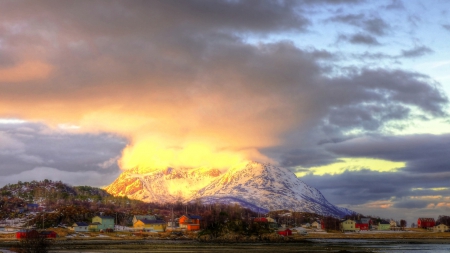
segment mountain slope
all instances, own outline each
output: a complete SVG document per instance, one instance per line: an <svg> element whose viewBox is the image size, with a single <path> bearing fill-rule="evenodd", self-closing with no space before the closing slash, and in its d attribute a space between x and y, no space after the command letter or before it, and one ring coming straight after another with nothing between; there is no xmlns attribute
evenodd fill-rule
<svg viewBox="0 0 450 253"><path fill-rule="evenodd" d="M342 216L352 213L352 211L337 207L328 202L318 190L309 186L296 177L293 173L284 168L280 168L267 164L252 162L243 167L232 168L222 174L218 169L174 169L156 170L146 173L139 173L138 169L130 170L123 172L118 179L104 190L113 195L126 196L148 202L166 202L181 201L186 202L199 200L205 203L236 203L254 210L267 212L269 210L289 209L294 211L311 212L323 215Z"/></svg>

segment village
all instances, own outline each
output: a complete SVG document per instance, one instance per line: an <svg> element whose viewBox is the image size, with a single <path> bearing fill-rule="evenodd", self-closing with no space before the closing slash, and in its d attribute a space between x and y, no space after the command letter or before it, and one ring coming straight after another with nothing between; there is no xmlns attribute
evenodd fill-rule
<svg viewBox="0 0 450 253"><path fill-rule="evenodd" d="M146 234L154 237L160 234L168 235L165 239L183 238L192 239L207 234L211 234L211 224L205 223L201 215L186 213L176 218L174 213L164 216L153 214L133 215L128 225L119 224L117 215L106 215L102 212L92 217L89 221L83 220L76 221L71 224L54 224L48 227L45 226L45 216L50 217L53 212L44 209L38 204L30 203L19 210L24 216L20 218L7 219L0 220L0 235L10 235L5 238L20 240L37 236L50 239L63 238L67 239L80 238L108 238L112 236L126 237L127 235L132 237L141 236ZM406 221L385 220L378 218L363 217L356 215L341 220L334 217L323 217L312 215L307 222L300 223L293 212L285 210L285 211L266 214L258 214L254 217L242 217L240 221L235 218L231 220L227 218L220 220L216 220L214 224L225 226L229 223L244 223L248 226L257 226L260 232L275 235L280 238L295 236L304 236L311 237L328 234L347 234L362 235L370 233L374 234L419 231L430 233L443 233L450 232L448 224L450 220L449 216L440 216L437 221L433 218L418 218L417 224L412 224L408 229ZM32 219L38 215L38 219ZM36 223L30 223L31 219Z"/></svg>

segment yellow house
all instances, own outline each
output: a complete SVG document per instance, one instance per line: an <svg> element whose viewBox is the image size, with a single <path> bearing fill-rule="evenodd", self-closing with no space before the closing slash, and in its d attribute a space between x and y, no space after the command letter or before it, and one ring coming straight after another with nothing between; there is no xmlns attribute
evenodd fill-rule
<svg viewBox="0 0 450 253"><path fill-rule="evenodd" d="M441 225L434 226L433 229L434 232L446 232L444 231L449 230L449 227L448 226L444 224L439 224Z"/></svg>
<svg viewBox="0 0 450 253"><path fill-rule="evenodd" d="M355 232L361 230L358 228L356 228L356 222L352 220L348 219L340 223L341 230L342 232L349 231Z"/></svg>
<svg viewBox="0 0 450 253"><path fill-rule="evenodd" d="M166 222L162 220L152 220L142 219L144 220L140 220L136 221L133 225L133 228L137 230L150 231L164 232L166 229Z"/></svg>

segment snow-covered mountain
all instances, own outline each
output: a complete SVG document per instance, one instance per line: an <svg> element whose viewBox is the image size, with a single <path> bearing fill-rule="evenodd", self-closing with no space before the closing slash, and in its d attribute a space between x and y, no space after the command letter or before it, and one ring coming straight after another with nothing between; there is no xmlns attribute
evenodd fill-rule
<svg viewBox="0 0 450 253"><path fill-rule="evenodd" d="M328 202L318 190L306 184L295 176L295 174L285 168L281 168L266 164L251 162L245 166L232 168L223 174L219 169L198 168L200 169L171 168L160 170L146 170L134 169L123 172L112 184L104 189L114 196L124 196L149 202L169 202L180 201L187 202L200 200L204 203L237 203L242 206L250 208L256 211L265 212L272 210L286 209L295 211L310 212L322 215L342 216L353 213L350 210L338 207Z"/></svg>

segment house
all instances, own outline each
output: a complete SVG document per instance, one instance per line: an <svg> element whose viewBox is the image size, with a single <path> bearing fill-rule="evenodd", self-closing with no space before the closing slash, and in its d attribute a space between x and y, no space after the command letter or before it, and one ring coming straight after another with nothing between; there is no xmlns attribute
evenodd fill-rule
<svg viewBox="0 0 450 253"><path fill-rule="evenodd" d="M435 226L435 222L434 218L419 218L417 222L417 227L420 228L426 228L433 227Z"/></svg>
<svg viewBox="0 0 450 253"><path fill-rule="evenodd" d="M309 223L304 223L306 224L302 224L301 227L306 228L310 228L311 226L311 224Z"/></svg>
<svg viewBox="0 0 450 253"><path fill-rule="evenodd" d="M292 231L291 230L287 228L284 228L279 230L278 229L277 234L285 236L289 236L292 235Z"/></svg>
<svg viewBox="0 0 450 253"><path fill-rule="evenodd" d="M38 234L40 234L40 236L48 239L55 239L57 236L56 232L52 231L42 231Z"/></svg>
<svg viewBox="0 0 450 253"><path fill-rule="evenodd" d="M269 225L269 228L273 229L277 229L278 228L278 224L277 224L276 220L270 217L266 217L267 220Z"/></svg>
<svg viewBox="0 0 450 253"><path fill-rule="evenodd" d="M372 222L371 218L360 218L360 221L364 224L368 224L368 229L372 229L373 222Z"/></svg>
<svg viewBox="0 0 450 253"><path fill-rule="evenodd" d="M108 229L114 229L115 225L114 218L110 216L96 216L92 218L92 222L93 223L89 224L88 230L91 231L102 231Z"/></svg>
<svg viewBox="0 0 450 253"><path fill-rule="evenodd" d="M147 231L151 231L164 232L166 229L166 222L162 220L156 220L141 219L143 220L139 220L133 224L133 228L139 230Z"/></svg>
<svg viewBox="0 0 450 253"><path fill-rule="evenodd" d="M341 222L340 224L340 228L342 232L350 231L353 232L359 231L360 229L356 227L356 222L353 220L348 219L346 220Z"/></svg>
<svg viewBox="0 0 450 253"><path fill-rule="evenodd" d="M295 227L297 228L293 228L292 231L294 233L296 233L300 235L306 235L308 234L306 229L302 227Z"/></svg>
<svg viewBox="0 0 450 253"><path fill-rule="evenodd" d="M200 228L200 224L201 216L195 215L191 215L187 214L189 215L183 215L183 216L179 218L179 223L181 228L185 228L189 231L193 231L201 229Z"/></svg>
<svg viewBox="0 0 450 253"><path fill-rule="evenodd" d="M36 204L30 203L26 205L26 210L30 212L38 212L39 210L39 204Z"/></svg>
<svg viewBox="0 0 450 253"><path fill-rule="evenodd" d="M433 227L433 232L444 232L450 229L449 228L447 225L443 224L440 224Z"/></svg>
<svg viewBox="0 0 450 253"><path fill-rule="evenodd" d="M39 236L39 232L35 230L31 230L23 229L25 230L20 230L16 232L16 239L36 238L40 237Z"/></svg>
<svg viewBox="0 0 450 253"><path fill-rule="evenodd" d="M72 226L72 230L74 230L76 232L88 232L89 224L85 222L75 222Z"/></svg>
<svg viewBox="0 0 450 253"><path fill-rule="evenodd" d="M268 219L264 217L258 217L253 219L254 222L258 222L267 223L268 221Z"/></svg>
<svg viewBox="0 0 450 253"><path fill-rule="evenodd" d="M314 228L320 228L321 226L321 224L319 222L315 221L311 223L311 227Z"/></svg>
<svg viewBox="0 0 450 253"><path fill-rule="evenodd" d="M378 224L378 230L390 230L391 226L390 222L384 221L380 221Z"/></svg>
<svg viewBox="0 0 450 253"><path fill-rule="evenodd" d="M367 223L365 223L361 220L357 220L355 226L355 228L359 228L359 230L369 230L369 224Z"/></svg>
<svg viewBox="0 0 450 253"><path fill-rule="evenodd" d="M167 222L167 227L174 228L180 227L179 226L179 220L178 218L173 221L171 221Z"/></svg>
<svg viewBox="0 0 450 253"><path fill-rule="evenodd" d="M134 224L139 220L145 220L143 219L152 220L157 220L157 217L154 215L134 215L132 221L133 225Z"/></svg>
<svg viewBox="0 0 450 253"><path fill-rule="evenodd" d="M393 220L390 220L390 226L393 227L397 227L397 222Z"/></svg>

